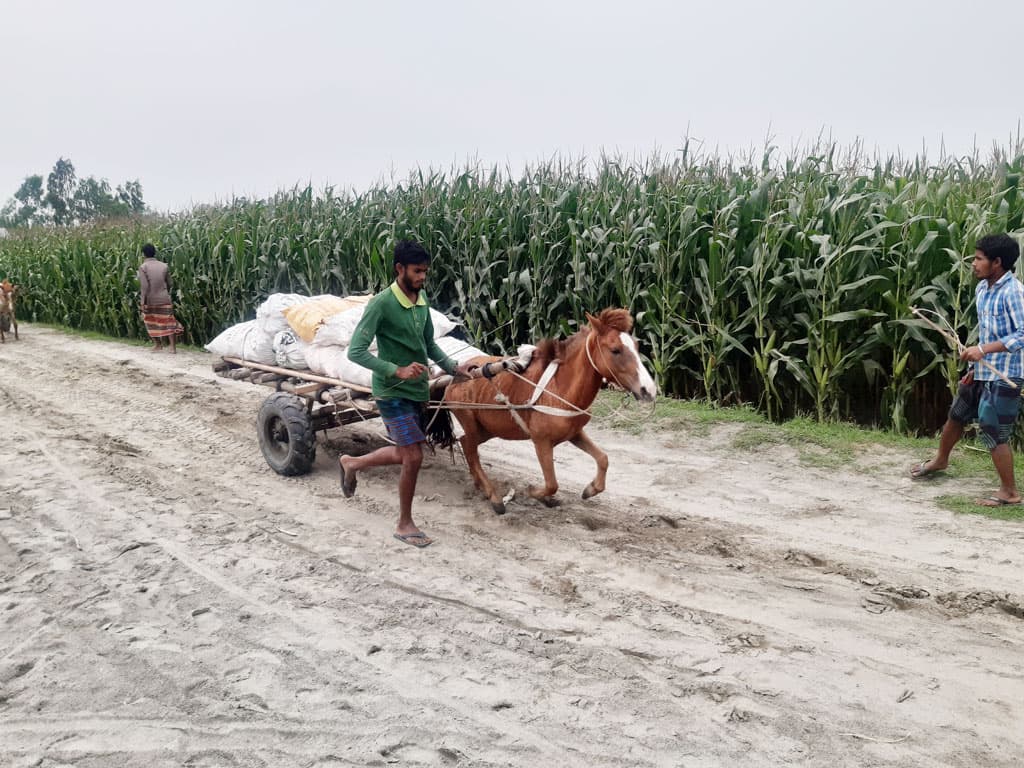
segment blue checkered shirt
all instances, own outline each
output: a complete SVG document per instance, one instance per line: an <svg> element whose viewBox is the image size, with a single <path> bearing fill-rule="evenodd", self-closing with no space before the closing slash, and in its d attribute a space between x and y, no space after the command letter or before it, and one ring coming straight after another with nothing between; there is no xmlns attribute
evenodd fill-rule
<svg viewBox="0 0 1024 768"><path fill-rule="evenodd" d="M1024 286L1012 272L1007 272L990 287L985 279L980 280L976 290L976 304L979 321L979 345L998 341L1003 343L1008 351L987 354L984 359L1010 379L1024 378ZM994 380L999 377L985 366L975 365L974 378L979 381Z"/></svg>

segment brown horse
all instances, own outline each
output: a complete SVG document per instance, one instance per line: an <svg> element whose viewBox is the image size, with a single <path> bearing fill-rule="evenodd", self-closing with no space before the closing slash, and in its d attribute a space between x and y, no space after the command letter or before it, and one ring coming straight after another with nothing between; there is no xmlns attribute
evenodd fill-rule
<svg viewBox="0 0 1024 768"><path fill-rule="evenodd" d="M631 335L634 320L626 309L605 309L597 317L587 314L589 325L566 340L545 340L539 344L529 365L520 378L508 371L492 377L456 381L448 387L445 398L465 432L460 441L476 486L488 497L495 512L502 515L505 511L503 500L481 466L477 446L494 437L510 440L532 439L544 476L544 487L530 487L529 494L549 506L556 506L558 485L553 465L553 448L566 440L594 458L598 473L581 495L586 499L604 491L608 459L583 430L591 417L585 410L592 404L604 380L615 383L632 393L638 400L652 402L656 395L656 385L640 360L635 339ZM540 393L537 386L551 363L557 363L553 375ZM487 409L457 408L458 403L487 404ZM488 357L471 361L481 365L501 358ZM529 406L513 410L495 403Z"/></svg>

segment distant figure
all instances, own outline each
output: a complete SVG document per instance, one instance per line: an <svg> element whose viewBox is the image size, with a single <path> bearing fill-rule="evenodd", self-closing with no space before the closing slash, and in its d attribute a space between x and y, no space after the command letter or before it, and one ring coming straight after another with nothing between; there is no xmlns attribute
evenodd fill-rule
<svg viewBox="0 0 1024 768"><path fill-rule="evenodd" d="M154 342L153 352L162 350L166 338L171 354L176 353L176 337L185 331L173 314L173 305L171 297L172 281L167 265L156 259L156 248L147 242L142 249L144 259L138 271L142 318L149 336Z"/></svg>
<svg viewBox="0 0 1024 768"><path fill-rule="evenodd" d="M974 365L962 379L942 432L936 456L913 467L910 474L916 480L946 469L951 452L960 438L967 423L977 418L980 440L990 452L1000 483L998 490L975 503L986 508L1020 504L1022 500L1015 481L1012 451L1009 444L1020 408L1021 388L1024 384L1024 286L1013 273L1021 251L1017 242L1006 233L985 236L978 240L972 266L974 275L979 281L976 290L976 304L979 321L979 344L963 349L960 360L975 364L984 359L992 368ZM1005 383L1002 377L1012 381L1017 387Z"/></svg>

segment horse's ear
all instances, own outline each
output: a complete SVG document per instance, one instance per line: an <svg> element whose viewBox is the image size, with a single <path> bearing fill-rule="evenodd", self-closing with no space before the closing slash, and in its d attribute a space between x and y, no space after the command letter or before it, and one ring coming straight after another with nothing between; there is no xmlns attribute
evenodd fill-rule
<svg viewBox="0 0 1024 768"><path fill-rule="evenodd" d="M603 323L600 321L601 320L588 312L585 314L587 319L593 330L599 334L603 333Z"/></svg>

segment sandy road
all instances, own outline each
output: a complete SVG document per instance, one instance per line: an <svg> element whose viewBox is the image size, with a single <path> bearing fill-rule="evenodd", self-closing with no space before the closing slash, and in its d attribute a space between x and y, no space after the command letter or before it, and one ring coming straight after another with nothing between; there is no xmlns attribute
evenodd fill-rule
<svg viewBox="0 0 1024 768"><path fill-rule="evenodd" d="M381 444L376 423L335 431L321 441L313 474L286 480L268 469L255 442L254 414L269 389L216 378L206 354L152 354L144 348L80 339L24 324L21 339L0 349L0 766L349 766L377 765L526 766L1019 766L1024 743L1024 524L950 515L930 502L935 486L913 484L897 471L910 457L862 456L856 466L827 470L802 467L787 447L739 453L729 448L732 426L715 427L710 434L626 434L594 428L592 435L611 455L608 492L585 502L578 495L593 474L589 458L569 446L556 451L564 505L554 510L519 500L499 519L473 491L465 467L439 455L426 462L418 490L417 520L438 542L423 552L393 541L395 472L366 473L354 499L341 498L335 468L336 454ZM523 492L539 473L528 443L490 443L481 450L493 476Z"/></svg>

